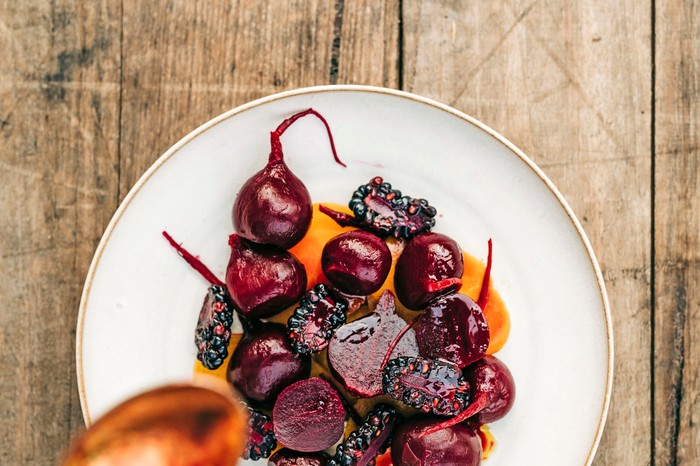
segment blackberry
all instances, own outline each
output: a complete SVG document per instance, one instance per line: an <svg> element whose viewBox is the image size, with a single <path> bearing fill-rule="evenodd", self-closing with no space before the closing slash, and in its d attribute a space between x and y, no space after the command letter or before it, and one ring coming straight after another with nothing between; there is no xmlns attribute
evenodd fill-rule
<svg viewBox="0 0 700 466"><path fill-rule="evenodd" d="M335 455L329 466L374 466L378 455L384 453L389 445L392 432L400 417L391 405L379 404L367 415L365 422L350 434L346 440L337 447Z"/></svg>
<svg viewBox="0 0 700 466"><path fill-rule="evenodd" d="M199 316L195 332L195 344L197 348L197 358L206 369L214 370L221 366L228 355L228 344L230 340L234 309L233 304L225 287L220 285L211 285L204 300Z"/></svg>
<svg viewBox="0 0 700 466"><path fill-rule="evenodd" d="M324 206L320 206L320 211L331 217L342 226L355 226L372 232L381 237L392 236L396 238L410 239L424 232L430 231L435 223L436 209L428 204L427 200L402 195L401 191L392 188L391 184L384 182L382 177L376 176L367 184L359 186L352 196L348 205L354 216L335 211Z"/></svg>
<svg viewBox="0 0 700 466"><path fill-rule="evenodd" d="M251 407L247 406L249 418L248 425L248 437L246 445L242 455L242 459L250 459L256 461L262 458L268 458L277 446L277 441L273 431L273 423L270 417Z"/></svg>
<svg viewBox="0 0 700 466"><path fill-rule="evenodd" d="M455 416L465 409L469 403L469 384L464 378L460 369L455 365L446 361L439 361L417 357L400 357L389 361L383 371L382 382L384 392L408 405L427 413L431 413L445 416Z"/></svg>
<svg viewBox="0 0 700 466"><path fill-rule="evenodd" d="M318 284L312 289L307 291L298 306L288 320L287 327L287 334L295 352L299 354L307 354L321 351L327 347L330 340L337 329L345 323L348 304L342 297L337 296L325 284Z"/></svg>

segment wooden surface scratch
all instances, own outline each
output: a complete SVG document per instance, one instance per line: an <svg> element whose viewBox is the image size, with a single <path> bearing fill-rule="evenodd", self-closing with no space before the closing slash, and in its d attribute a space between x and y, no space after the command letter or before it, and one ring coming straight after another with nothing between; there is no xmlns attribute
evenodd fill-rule
<svg viewBox="0 0 700 466"><path fill-rule="evenodd" d="M601 264L612 306L616 340L615 387L608 422L594 465L695 465L700 463L700 308L700 163L700 2L696 0L499 0L495 1L407 0L178 1L29 0L0 3L0 317L0 464L54 465L72 435L83 427L74 370L75 328L81 289L94 249L118 203L155 159L190 130L230 108L278 91L332 83L367 84L407 90L450 104L503 133L537 162L563 193L582 222Z"/></svg>

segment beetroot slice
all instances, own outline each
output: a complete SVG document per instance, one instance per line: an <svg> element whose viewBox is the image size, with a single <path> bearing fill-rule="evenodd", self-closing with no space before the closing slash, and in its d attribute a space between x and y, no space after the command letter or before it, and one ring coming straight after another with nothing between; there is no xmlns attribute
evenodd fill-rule
<svg viewBox="0 0 700 466"><path fill-rule="evenodd" d="M324 450L337 442L343 434L346 413L339 395L329 383L319 378L309 378L292 384L280 393L275 403L272 413L275 437L283 445L294 450L304 452L314 452Z"/></svg>
<svg viewBox="0 0 700 466"><path fill-rule="evenodd" d="M373 313L339 328L331 340L328 349L328 361L332 372L351 394L361 397L372 397L382 394L382 362L391 344L402 329L406 326L406 322L396 314L394 295L389 291L384 291ZM392 351L390 358L396 358L400 356L419 356L415 331L410 329Z"/></svg>

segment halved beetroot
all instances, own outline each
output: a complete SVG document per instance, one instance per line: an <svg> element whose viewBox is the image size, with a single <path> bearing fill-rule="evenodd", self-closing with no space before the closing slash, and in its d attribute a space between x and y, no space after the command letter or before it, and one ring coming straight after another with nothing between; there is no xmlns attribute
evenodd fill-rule
<svg viewBox="0 0 700 466"><path fill-rule="evenodd" d="M289 386L280 393L276 401L272 412L273 418L274 432L278 442L288 448L302 452L314 452L324 450L337 442L343 434L346 413L339 395L335 389L327 382L319 378L309 378L295 383Z"/></svg>
<svg viewBox="0 0 700 466"><path fill-rule="evenodd" d="M373 313L339 328L328 345L328 359L330 368L334 375L345 387L349 392L360 397L371 397L383 394L381 364L393 340L406 325L405 321L396 314L394 294L387 290L381 296ZM401 356L419 356L416 333L410 328L391 353L391 359Z"/></svg>

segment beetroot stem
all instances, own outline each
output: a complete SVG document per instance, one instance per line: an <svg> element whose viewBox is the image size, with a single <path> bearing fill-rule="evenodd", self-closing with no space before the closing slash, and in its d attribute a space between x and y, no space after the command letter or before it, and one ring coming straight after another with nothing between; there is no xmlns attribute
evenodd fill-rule
<svg viewBox="0 0 700 466"><path fill-rule="evenodd" d="M319 207L319 211L324 214L328 216L342 227L346 227L351 226L356 227L360 227L361 223L357 221L354 217L345 213L339 212L329 208L321 204Z"/></svg>
<svg viewBox="0 0 700 466"><path fill-rule="evenodd" d="M226 285L213 274L198 258L194 256L179 244L165 231L162 231L163 235L171 245L187 263L199 273L206 280L213 285L217 285L226 288Z"/></svg>
<svg viewBox="0 0 700 466"><path fill-rule="evenodd" d="M380 371L383 371L390 358L391 355L399 342L412 326L416 323L418 319L423 314L419 314L419 315L415 317L409 322L404 326L391 343L385 356L380 367Z"/></svg>
<svg viewBox="0 0 700 466"><path fill-rule="evenodd" d="M484 310L487 303L489 291L489 287L491 271L492 263L492 241L490 238L488 241L488 254L487 263L481 287L480 293L478 298L477 303L482 310Z"/></svg>
<svg viewBox="0 0 700 466"><path fill-rule="evenodd" d="M420 438L453 426L460 423L477 414L487 406L489 402L489 397L484 391L476 396L473 402L464 410L456 416L438 424L432 426L422 431L419 435Z"/></svg>
<svg viewBox="0 0 700 466"><path fill-rule="evenodd" d="M346 168L346 164L341 161L338 156L329 124L323 116L312 108L298 113L284 120L275 130L270 133L271 139L271 152L269 160L270 163L281 161L283 158L282 147L280 142L280 138L285 131L297 120L310 114L319 118L326 128L331 148L335 161L342 166Z"/></svg>
<svg viewBox="0 0 700 466"><path fill-rule="evenodd" d="M450 278L442 280L428 283L425 290L431 293L440 291L457 284L457 289L461 288L462 282L461 278Z"/></svg>

